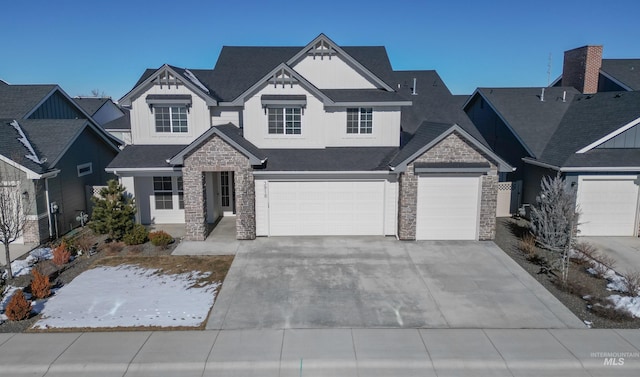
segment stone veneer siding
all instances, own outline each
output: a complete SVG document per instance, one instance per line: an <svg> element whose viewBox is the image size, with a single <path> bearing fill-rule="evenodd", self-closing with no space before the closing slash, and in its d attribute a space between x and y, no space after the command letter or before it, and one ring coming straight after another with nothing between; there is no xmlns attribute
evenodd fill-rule
<svg viewBox="0 0 640 377"><path fill-rule="evenodd" d="M253 175L253 170L250 164L249 159L217 136L213 136L202 143L196 150L185 156L182 170L183 174L186 240L205 240L207 233L205 189L204 172L234 171L234 178L236 213L236 238L241 240L248 239L255 239L255 189Z"/></svg>
<svg viewBox="0 0 640 377"><path fill-rule="evenodd" d="M498 179L496 166L486 155L460 137L457 133L453 133L410 163L407 167L406 171L401 174L400 183L399 207L398 214L399 238L403 240L416 240L417 199L418 176L414 174L414 163L419 162L466 162L490 162L491 168L487 175L483 175L481 181L480 215L478 236L480 240L489 240L495 237L497 194Z"/></svg>

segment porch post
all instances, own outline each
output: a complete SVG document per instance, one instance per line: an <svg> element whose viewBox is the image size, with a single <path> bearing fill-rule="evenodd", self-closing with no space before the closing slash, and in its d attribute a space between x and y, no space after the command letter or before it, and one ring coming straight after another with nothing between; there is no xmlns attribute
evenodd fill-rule
<svg viewBox="0 0 640 377"><path fill-rule="evenodd" d="M188 167L183 167L183 174L184 201L185 219L185 227L186 233L185 237L187 240L202 241L206 238L206 207L204 184L204 174L202 171Z"/></svg>

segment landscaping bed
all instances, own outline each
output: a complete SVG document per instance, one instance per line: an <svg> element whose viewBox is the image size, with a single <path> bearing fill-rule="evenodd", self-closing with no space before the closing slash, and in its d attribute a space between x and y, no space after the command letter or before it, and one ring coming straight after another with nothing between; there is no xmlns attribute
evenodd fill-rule
<svg viewBox="0 0 640 377"><path fill-rule="evenodd" d="M103 276L104 284L95 284L95 277L92 290L76 295L77 300L83 300L87 302L78 306L90 308L99 298L108 301L105 294L118 288L108 276L114 276L128 268L132 273L125 273L120 280L120 285L134 285L138 282L125 281L123 277L138 275L145 279L142 284L150 284L151 275L165 279L158 284L166 284L183 278L181 284L188 284L184 289L197 286L208 286L208 292L214 298L234 257L227 256L204 257L170 256L178 241L162 247L154 246L150 241L139 245L127 245L121 242L109 242L106 236L96 236L90 229L84 228L67 240L71 244L81 238L80 244L84 243L84 249L92 252L75 251L68 263L57 265L51 260L41 260L32 267L49 276L54 294L50 299L37 301L35 308L38 313L47 306L47 300L53 300L56 296L55 289L61 289L60 294L75 279L84 272L94 269L89 275L95 275L98 270L106 271ZM42 316L38 314L32 314L28 319L17 321L6 320L0 324L0 332L23 332L31 329ZM31 293L29 285L34 276L29 273L15 278L7 284L24 289L27 296ZM120 322L111 322L117 329L136 329L141 326L146 330L156 328L147 323L143 326L120 325ZM66 326L74 331L87 330L101 330L94 323L89 326ZM190 324L185 327L198 328L203 327L210 305L204 314L201 310L198 315L202 321L197 325ZM177 318L178 323L172 326L165 323L158 328L184 328L180 323L183 318ZM42 326L44 331L53 326ZM174 298L184 294L173 294ZM60 332L60 327L52 330Z"/></svg>
<svg viewBox="0 0 640 377"><path fill-rule="evenodd" d="M495 243L508 255L541 284L587 325L593 328L640 328L640 318L635 318L622 311L605 307L610 303L607 298L612 295L621 293L607 289L608 280L588 272L590 264L586 262L572 259L569 270L568 284L562 285L560 277L561 272L552 268L551 264L558 259L559 255L550 251L537 247L528 254L523 249L522 241L528 233L528 222L520 219L498 218L497 222ZM536 255L532 259L531 252Z"/></svg>

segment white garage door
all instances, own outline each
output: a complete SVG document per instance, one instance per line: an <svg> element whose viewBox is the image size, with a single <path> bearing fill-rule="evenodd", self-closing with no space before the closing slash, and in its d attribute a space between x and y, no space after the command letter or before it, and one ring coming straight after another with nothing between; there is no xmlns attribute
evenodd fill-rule
<svg viewBox="0 0 640 377"><path fill-rule="evenodd" d="M376 181L340 181L328 182L269 182L268 188L269 206L269 233L273 236L323 235L383 235L384 203L384 182Z"/></svg>
<svg viewBox="0 0 640 377"><path fill-rule="evenodd" d="M478 226L480 183L480 177L436 177L420 176L418 180L416 239L421 240L474 240L478 238L477 232Z"/></svg>
<svg viewBox="0 0 640 377"><path fill-rule="evenodd" d="M636 232L636 221L638 194L638 186L634 183L636 176L610 177L581 177L578 183L577 199L581 213L579 231L579 235L590 236L634 236Z"/></svg>

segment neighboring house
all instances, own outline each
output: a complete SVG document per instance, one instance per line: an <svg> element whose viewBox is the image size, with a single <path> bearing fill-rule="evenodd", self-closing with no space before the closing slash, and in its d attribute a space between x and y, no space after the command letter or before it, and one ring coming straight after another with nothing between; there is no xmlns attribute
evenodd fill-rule
<svg viewBox="0 0 640 377"><path fill-rule="evenodd" d="M582 93L589 94L599 92L622 91L635 91L640 90L640 59L602 59L603 45L588 45L564 52L563 73L551 86L572 86Z"/></svg>
<svg viewBox="0 0 640 377"><path fill-rule="evenodd" d="M185 223L187 239L202 240L221 216L235 216L237 239L252 239L258 236L329 235L387 235L407 239L490 239L494 237L498 173L512 170L487 144L461 109L464 98L452 95L435 71L393 71L384 47L341 47L322 34L303 47L223 47L214 69L184 69L167 65L146 71L132 89L118 103L130 109L132 145L128 145L109 165L106 170L117 175L136 199L138 221L142 223Z"/></svg>
<svg viewBox="0 0 640 377"><path fill-rule="evenodd" d="M542 177L561 173L572 186L577 186L577 204L581 214L580 235L599 236L634 236L638 234L638 187L640 168L640 92L603 92L592 94L582 94L570 87L545 88L478 88L463 107L493 149L509 162L518 168L511 178L524 180L523 204L535 204Z"/></svg>
<svg viewBox="0 0 640 377"><path fill-rule="evenodd" d="M75 97L74 101L84 109L86 113L90 115L97 123L113 136L119 139L125 144L131 144L131 136L129 110L121 107L116 104L108 97Z"/></svg>
<svg viewBox="0 0 640 377"><path fill-rule="evenodd" d="M107 178L114 178L104 170L109 162L115 157L119 150L117 141L98 126L84 110L57 85L10 85L0 81L0 171L6 180L8 176L10 181L1 183L21 191L25 202L32 204L28 211L28 224L20 242L35 243L63 234L81 223L76 219L81 213L88 213L86 185L106 185Z"/></svg>

